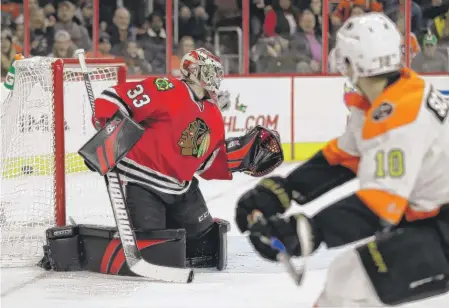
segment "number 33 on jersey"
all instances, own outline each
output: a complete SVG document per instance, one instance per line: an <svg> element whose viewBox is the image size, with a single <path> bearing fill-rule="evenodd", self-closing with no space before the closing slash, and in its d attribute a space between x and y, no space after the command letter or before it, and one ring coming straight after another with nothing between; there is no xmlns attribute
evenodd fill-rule
<svg viewBox="0 0 449 308"><path fill-rule="evenodd" d="M341 164L350 168L357 173L360 183L360 189L357 193L358 197L374 212L383 219L393 224L397 223L404 217L409 220L428 218L437 214L441 205L449 202L449 125L448 121L449 101L437 90L412 71L405 69L396 80L392 80L382 95L371 105L360 96L358 100L354 99L349 103L351 114L345 133L340 137L330 142L322 151L331 164Z"/></svg>
<svg viewBox="0 0 449 308"><path fill-rule="evenodd" d="M137 84L134 89L131 89L126 92L128 98L131 100L134 107L139 108L150 103L151 100L149 96L150 95L144 94L144 89L142 85L143 84Z"/></svg>

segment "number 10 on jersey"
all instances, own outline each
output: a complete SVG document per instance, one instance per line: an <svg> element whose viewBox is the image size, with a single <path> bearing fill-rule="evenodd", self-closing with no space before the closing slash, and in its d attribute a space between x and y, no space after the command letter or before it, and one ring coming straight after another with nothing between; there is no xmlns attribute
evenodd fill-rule
<svg viewBox="0 0 449 308"><path fill-rule="evenodd" d="M404 164L404 156L402 150L398 149L393 149L387 152L382 150L378 151L375 158L376 162L376 177L379 178L390 177L395 178L402 177L405 171Z"/></svg>

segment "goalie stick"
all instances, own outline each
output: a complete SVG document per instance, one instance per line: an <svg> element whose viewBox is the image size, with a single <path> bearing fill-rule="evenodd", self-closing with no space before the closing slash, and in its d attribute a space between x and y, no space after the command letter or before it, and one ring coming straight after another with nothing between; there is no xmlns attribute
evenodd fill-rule
<svg viewBox="0 0 449 308"><path fill-rule="evenodd" d="M143 259L137 245L135 234L130 220L122 187L117 172L109 171L104 177L113 212L114 218L117 226L120 239L123 247L125 258L130 270L134 273L140 276L156 280L181 283L185 282L189 283L193 281L194 275L193 269L186 269L161 266L149 263ZM83 49L79 49L74 52L78 57L82 72L86 90L88 95L89 103L94 115L95 113L94 96ZM96 128L100 129L100 124L98 120L94 119Z"/></svg>

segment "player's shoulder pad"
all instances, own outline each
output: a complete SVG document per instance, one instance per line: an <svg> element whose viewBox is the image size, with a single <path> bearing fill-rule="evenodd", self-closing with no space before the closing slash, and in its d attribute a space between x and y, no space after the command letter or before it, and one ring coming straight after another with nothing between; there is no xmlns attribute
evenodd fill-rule
<svg viewBox="0 0 449 308"><path fill-rule="evenodd" d="M382 135L392 130L409 124L415 121L418 117L422 105L425 101L424 97L426 88L424 80L416 75L407 77L403 77L394 84L388 87L384 92L369 109L366 115L366 120L362 130L362 139L370 139Z"/></svg>

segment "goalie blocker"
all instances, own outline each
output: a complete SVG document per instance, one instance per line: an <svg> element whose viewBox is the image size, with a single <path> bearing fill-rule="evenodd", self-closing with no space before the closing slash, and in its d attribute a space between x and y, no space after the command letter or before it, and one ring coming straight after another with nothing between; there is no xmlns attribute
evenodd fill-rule
<svg viewBox="0 0 449 308"><path fill-rule="evenodd" d="M78 152L84 159L88 168L103 175L112 170L139 140L142 136L144 132L144 128L126 115L119 109L106 124L103 128L96 133Z"/></svg>
<svg viewBox="0 0 449 308"><path fill-rule="evenodd" d="M44 247L44 256L38 265L47 270L64 271L80 271L84 270L106 274L136 276L130 270L126 263L123 249L116 228L90 225L73 225L69 226L49 228L46 232L47 243ZM205 235L214 239L199 238L198 241L207 241L212 244L208 252L199 256L195 252L195 246L190 240L187 246L186 231L182 229L152 230L147 231L136 230L137 243L143 258L150 263L163 266L182 268L191 267L198 268L215 267L220 271L225 269L227 265L227 233L231 227L228 221L216 219L210 232Z"/></svg>

